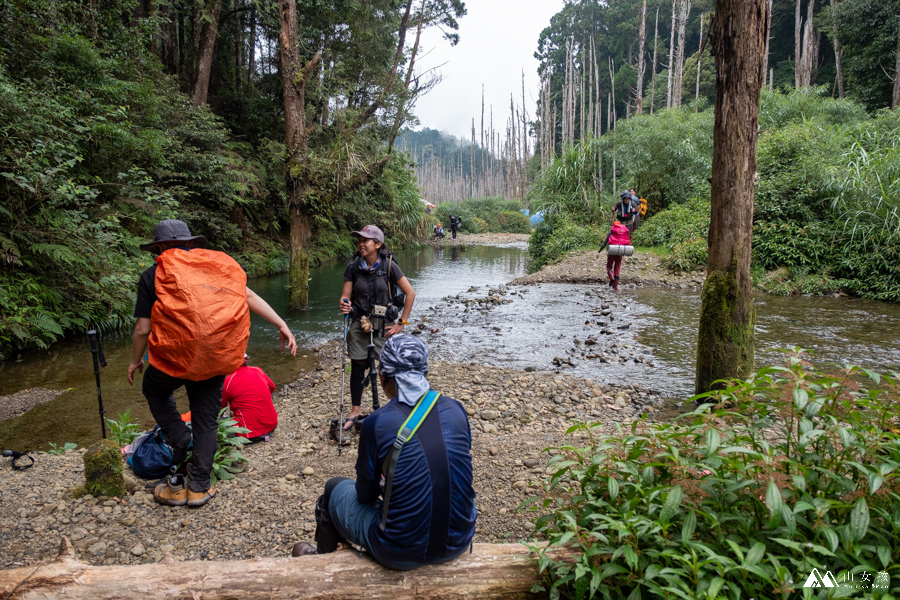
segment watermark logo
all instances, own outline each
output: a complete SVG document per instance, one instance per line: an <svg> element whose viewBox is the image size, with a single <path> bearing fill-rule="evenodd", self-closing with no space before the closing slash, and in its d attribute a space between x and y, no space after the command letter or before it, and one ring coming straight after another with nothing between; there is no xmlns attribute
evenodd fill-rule
<svg viewBox="0 0 900 600"><path fill-rule="evenodd" d="M834 577L830 571L827 571L823 577L818 570L814 568L809 576L803 586L805 588L819 588L817 587L833 588L838 587Z"/></svg>
<svg viewBox="0 0 900 600"><path fill-rule="evenodd" d="M874 573L865 572L860 573L840 572L837 578L829 571L821 572L814 568L804 583L803 588L842 588L865 589L889 589L890 575L885 571Z"/></svg>

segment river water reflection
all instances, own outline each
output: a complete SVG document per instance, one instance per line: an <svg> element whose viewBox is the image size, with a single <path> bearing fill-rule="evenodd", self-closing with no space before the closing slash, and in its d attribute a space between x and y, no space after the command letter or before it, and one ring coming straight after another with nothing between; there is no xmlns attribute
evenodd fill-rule
<svg viewBox="0 0 900 600"><path fill-rule="evenodd" d="M586 323L586 314L601 300L584 295L594 287L558 284L527 287L505 296L515 301L498 307L485 315L475 312L463 313L464 306L447 300L478 286L480 295L525 273L527 261L525 243L496 246L461 246L427 247L397 253L397 260L418 293L412 321L428 315L430 323L426 334L434 359L491 364L514 368L553 369L552 360L572 347L573 340L596 334L596 328ZM895 342L900 336L900 306L854 299L792 297L783 298L757 294L757 365L781 361L775 348L799 346L814 349L817 363L851 362L883 370L900 369L900 353ZM597 381L634 382L668 397L687 397L692 391L699 293L655 288L621 290L610 302L622 322L631 322L632 327L615 335L616 343L631 345L655 365L626 369L585 359L565 372ZM0 448L47 449L49 442L88 444L100 437L97 395L89 347L84 338L57 344L48 352L35 352L0 366L0 396L35 387L70 391L18 418L0 424ZM286 320L299 339L297 359L279 350L277 331L265 321L253 315L249 350L252 364L263 367L278 385L288 382L313 367L317 358L308 352L325 341L340 339L341 323L336 310L344 265L331 265L311 271L309 311L287 310L286 275L252 280L249 286L265 298ZM103 341L109 366L101 372L103 400L110 417L129 409L147 427L153 423L138 385L129 387L123 378L130 358L130 334L107 335ZM183 394L178 405L188 410ZM440 330L432 336L432 326Z"/></svg>

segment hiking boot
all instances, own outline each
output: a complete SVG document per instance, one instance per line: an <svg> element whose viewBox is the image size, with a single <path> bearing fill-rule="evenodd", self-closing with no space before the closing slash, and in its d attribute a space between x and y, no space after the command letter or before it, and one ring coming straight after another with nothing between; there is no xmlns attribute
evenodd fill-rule
<svg viewBox="0 0 900 600"><path fill-rule="evenodd" d="M185 478L181 475L174 475L165 482L159 483L154 489L154 497L157 502L164 505L175 506L182 506L188 503L188 491L185 486Z"/></svg>
<svg viewBox="0 0 900 600"><path fill-rule="evenodd" d="M295 544L292 550L292 557L298 557L310 555L318 554L317 548L309 543L305 542L299 542Z"/></svg>
<svg viewBox="0 0 900 600"><path fill-rule="evenodd" d="M188 489L186 503L190 507L199 507L205 505L209 500L215 496L216 492L214 486L207 490L200 492L196 492L192 490Z"/></svg>

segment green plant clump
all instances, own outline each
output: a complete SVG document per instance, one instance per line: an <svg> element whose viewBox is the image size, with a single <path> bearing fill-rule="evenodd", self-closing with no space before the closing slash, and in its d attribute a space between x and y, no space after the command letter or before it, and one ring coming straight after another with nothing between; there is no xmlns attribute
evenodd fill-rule
<svg viewBox="0 0 900 600"><path fill-rule="evenodd" d="M240 451L241 446L249 443L249 439L236 435L240 433L249 433L248 429L238 425L234 419L225 417L226 407L219 412L217 433L218 441L218 448L215 455L211 476L211 484L215 485L218 480L226 480L233 479L235 474L243 471L243 463L250 462Z"/></svg>
<svg viewBox="0 0 900 600"><path fill-rule="evenodd" d="M485 198L472 198L456 203L441 202L435 210L434 214L448 232L451 214L459 215L462 220L459 230L469 233L505 232L520 233L527 233L531 231L530 222L523 214L518 212L523 207L520 201L516 199L507 199L500 197L489 197ZM519 216L512 216L512 212Z"/></svg>
<svg viewBox="0 0 900 600"><path fill-rule="evenodd" d="M900 378L849 366L832 375L813 369L795 349L784 366L765 367L744 381L726 382L726 388L692 398L706 404L668 424L637 423L612 435L596 435L597 424L577 424L568 431L589 440L586 447L570 445L550 449L555 470L541 499L533 499L531 509L543 513L536 521L536 532L550 540L550 547L538 549L542 581L534 591L549 591L551 598L565 597L718 599L843 597L896 598L900 593L900 444L896 404L900 397ZM803 586L814 570L833 574L841 589L819 591ZM554 557L554 547L567 546L576 552L575 562Z"/></svg>
<svg viewBox="0 0 900 600"><path fill-rule="evenodd" d="M70 442L66 443L59 447L56 443L49 442L50 450L48 450L48 453L58 455L65 454L67 451L77 449L77 444Z"/></svg>
<svg viewBox="0 0 900 600"><path fill-rule="evenodd" d="M106 418L106 424L110 431L110 436L119 446L123 448L128 445L143 432L140 424L132 420L130 408L123 413L119 415L118 420Z"/></svg>

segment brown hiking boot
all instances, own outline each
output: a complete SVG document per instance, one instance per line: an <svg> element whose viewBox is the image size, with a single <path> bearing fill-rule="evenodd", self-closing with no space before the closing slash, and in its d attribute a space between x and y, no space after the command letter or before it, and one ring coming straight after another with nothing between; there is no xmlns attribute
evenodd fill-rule
<svg viewBox="0 0 900 600"><path fill-rule="evenodd" d="M203 492L198 492L188 489L186 503L190 507L199 507L205 505L209 500L215 496L216 491L214 486Z"/></svg>
<svg viewBox="0 0 900 600"><path fill-rule="evenodd" d="M317 548L309 543L305 542L299 542L295 544L292 550L292 557L297 557L317 554Z"/></svg>
<svg viewBox="0 0 900 600"><path fill-rule="evenodd" d="M182 506L188 503L188 490L186 489L184 477L180 475L171 476L166 482L159 483L154 489L154 497L157 502L164 505L175 506Z"/></svg>

